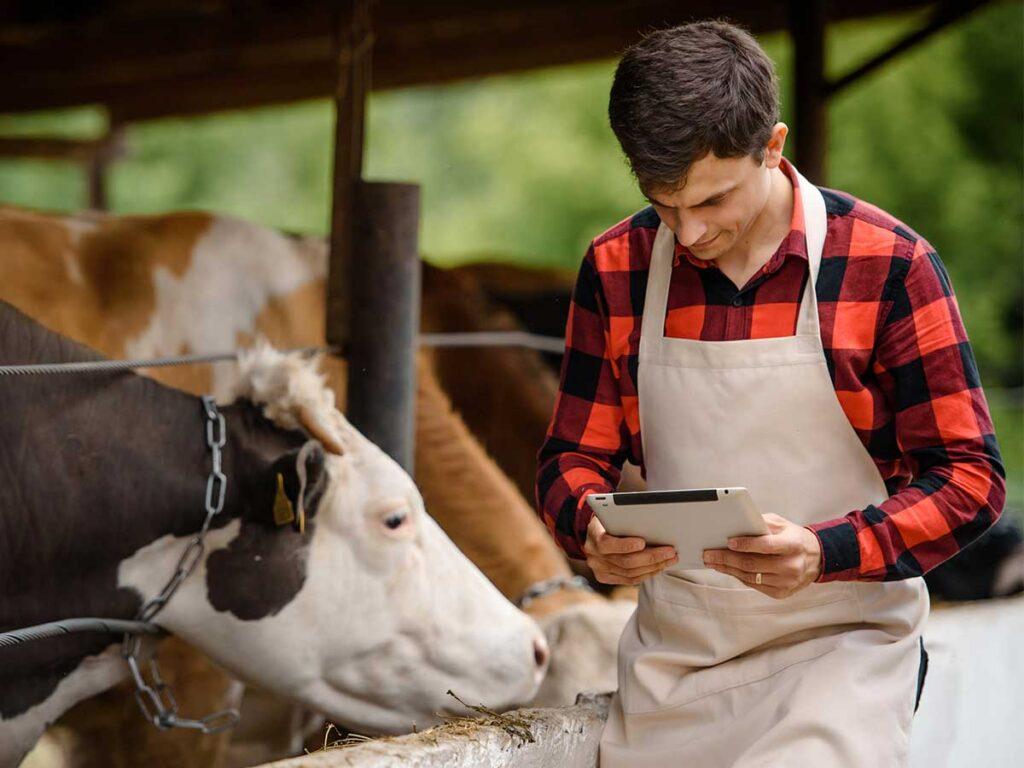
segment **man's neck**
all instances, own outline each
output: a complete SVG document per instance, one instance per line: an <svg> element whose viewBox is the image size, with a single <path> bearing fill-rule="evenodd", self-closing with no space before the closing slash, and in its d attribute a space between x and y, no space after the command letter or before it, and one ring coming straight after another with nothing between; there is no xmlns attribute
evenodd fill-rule
<svg viewBox="0 0 1024 768"><path fill-rule="evenodd" d="M715 259L716 266L740 288L770 259L790 230L793 214L794 196L793 185L780 166L770 170L771 182L767 203L742 239L731 249Z"/></svg>

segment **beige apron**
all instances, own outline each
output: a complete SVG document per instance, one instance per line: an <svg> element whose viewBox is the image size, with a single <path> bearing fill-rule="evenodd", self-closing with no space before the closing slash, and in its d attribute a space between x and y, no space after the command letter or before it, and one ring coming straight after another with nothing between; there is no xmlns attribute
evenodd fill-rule
<svg viewBox="0 0 1024 768"><path fill-rule="evenodd" d="M773 599L727 575L702 568L680 576L661 573L642 582L638 606L619 639L618 683L600 745L600 768L802 766L876 768L905 765L919 673L919 639L930 608L924 580L812 583L786 600ZM638 378L640 419L648 489L747 486L762 513L773 512L802 525L834 518L889 497L876 467L840 406L828 372L820 336L815 287L826 228L825 204L819 191L800 174L811 272L802 298L796 336L719 342L663 337L663 330L675 240L673 232L662 223L654 244L641 329Z"/></svg>

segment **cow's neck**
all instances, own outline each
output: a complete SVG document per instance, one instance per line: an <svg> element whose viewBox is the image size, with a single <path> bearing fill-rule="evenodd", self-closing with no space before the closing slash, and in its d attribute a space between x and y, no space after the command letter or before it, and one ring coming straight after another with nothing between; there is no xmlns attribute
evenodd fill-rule
<svg viewBox="0 0 1024 768"><path fill-rule="evenodd" d="M200 528L205 515L204 498L211 460L205 437L205 416L200 400L134 374L87 374L0 377L0 531L0 629L12 629L70 617L132 618L146 596L117 585L118 564L158 539L180 536L182 542ZM120 639L109 635L86 633L32 642L0 651L0 719L9 719L44 701L85 657L95 655ZM229 479L225 508L212 525L219 528L243 513L244 490L254 488L265 468L253 447L277 441L295 445L300 437L274 428L248 403L222 408L229 431L222 464ZM0 358L6 365L97 359L90 351L42 328L10 307L0 303Z"/></svg>

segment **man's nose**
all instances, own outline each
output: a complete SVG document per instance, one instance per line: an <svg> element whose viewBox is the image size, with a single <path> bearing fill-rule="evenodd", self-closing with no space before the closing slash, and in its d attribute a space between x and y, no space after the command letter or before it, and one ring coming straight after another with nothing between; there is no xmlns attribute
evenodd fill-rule
<svg viewBox="0 0 1024 768"><path fill-rule="evenodd" d="M703 239L707 232L707 226L701 222L695 221L689 222L681 222L676 231L676 236L679 243L685 247L689 247Z"/></svg>

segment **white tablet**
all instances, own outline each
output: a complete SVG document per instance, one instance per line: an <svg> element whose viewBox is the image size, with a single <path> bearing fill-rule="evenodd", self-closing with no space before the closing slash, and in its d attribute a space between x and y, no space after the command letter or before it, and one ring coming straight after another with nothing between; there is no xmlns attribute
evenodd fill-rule
<svg viewBox="0 0 1024 768"><path fill-rule="evenodd" d="M705 549L727 548L728 539L735 536L763 535L769 532L747 489L742 487L633 492L588 495L586 500L608 532L616 536L639 536L650 546L673 545L679 555L679 562L665 571L670 572L706 568L702 555Z"/></svg>

